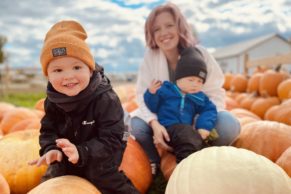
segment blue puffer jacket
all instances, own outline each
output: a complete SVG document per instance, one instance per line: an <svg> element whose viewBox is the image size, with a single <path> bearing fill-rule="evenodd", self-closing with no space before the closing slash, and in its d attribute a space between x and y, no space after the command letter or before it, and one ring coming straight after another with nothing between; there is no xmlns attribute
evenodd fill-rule
<svg viewBox="0 0 291 194"><path fill-rule="evenodd" d="M211 131L214 127L216 122L217 116L217 112L216 107L203 92L199 92L194 94L189 94L183 95L176 85L168 81L165 81L160 88L155 94L151 94L148 89L144 95L144 101L147 106L152 112L157 114L160 124L166 127L170 126L174 124L187 124L192 125L194 117L199 114L195 124L195 129L205 129Z"/></svg>

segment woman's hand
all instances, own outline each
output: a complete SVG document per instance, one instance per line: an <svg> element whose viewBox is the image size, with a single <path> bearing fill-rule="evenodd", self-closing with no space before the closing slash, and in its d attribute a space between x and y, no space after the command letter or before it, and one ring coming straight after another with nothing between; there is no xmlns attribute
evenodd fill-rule
<svg viewBox="0 0 291 194"><path fill-rule="evenodd" d="M168 151L172 151L174 149L168 145L167 145L166 141L169 142L170 140L170 138L164 126L163 126L156 120L152 120L150 123L151 126L153 130L154 135L153 137L154 143L155 145L163 148Z"/></svg>
<svg viewBox="0 0 291 194"><path fill-rule="evenodd" d="M68 159L71 163L76 164L78 162L79 158L79 154L76 146L73 144L67 139L63 138L64 139L57 139L56 141L57 147L61 148L64 153L68 158Z"/></svg>
<svg viewBox="0 0 291 194"><path fill-rule="evenodd" d="M62 159L62 152L58 150L51 150L49 151L38 159L28 162L29 165L36 165L38 167L45 164L48 165L56 161L60 162Z"/></svg>
<svg viewBox="0 0 291 194"><path fill-rule="evenodd" d="M211 133L207 130L203 129L198 129L198 132L204 141L210 134Z"/></svg>
<svg viewBox="0 0 291 194"><path fill-rule="evenodd" d="M161 87L162 82L158 80L155 80L155 79L151 81L151 84L149 88L149 92L152 94L155 94L160 87Z"/></svg>

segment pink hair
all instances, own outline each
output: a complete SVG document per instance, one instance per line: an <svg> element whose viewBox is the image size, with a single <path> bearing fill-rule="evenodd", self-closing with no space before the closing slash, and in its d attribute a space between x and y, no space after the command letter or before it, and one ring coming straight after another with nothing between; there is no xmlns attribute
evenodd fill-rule
<svg viewBox="0 0 291 194"><path fill-rule="evenodd" d="M165 12L169 12L173 17L175 21L178 28L179 38L179 44L178 46L183 48L190 47L194 46L197 42L193 36L192 33L191 27L187 22L185 18L178 7L175 4L171 3L166 3L166 4L158 6L152 10L147 19L145 25L145 39L148 47L152 49L157 49L158 47L154 39L154 35L153 26L156 18L160 13Z"/></svg>

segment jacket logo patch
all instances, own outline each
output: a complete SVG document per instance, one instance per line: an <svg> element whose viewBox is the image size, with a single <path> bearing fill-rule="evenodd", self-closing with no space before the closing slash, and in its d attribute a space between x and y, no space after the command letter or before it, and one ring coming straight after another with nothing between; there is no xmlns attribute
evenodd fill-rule
<svg viewBox="0 0 291 194"><path fill-rule="evenodd" d="M53 57L63 56L67 55L66 48L67 47L62 47L58 48L53 48L52 51Z"/></svg>
<svg viewBox="0 0 291 194"><path fill-rule="evenodd" d="M91 120L93 121L84 121L83 120L82 125L93 125L95 122L95 120Z"/></svg>

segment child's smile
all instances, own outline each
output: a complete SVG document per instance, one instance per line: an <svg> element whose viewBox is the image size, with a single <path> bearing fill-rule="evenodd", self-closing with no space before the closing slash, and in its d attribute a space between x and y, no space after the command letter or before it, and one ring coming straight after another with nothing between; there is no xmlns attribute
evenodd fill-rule
<svg viewBox="0 0 291 194"><path fill-rule="evenodd" d="M51 61L49 64L48 69L48 78L55 90L68 96L74 96L78 94L87 87L90 81L90 78L92 74L88 66L78 59L71 57L62 57Z"/></svg>

